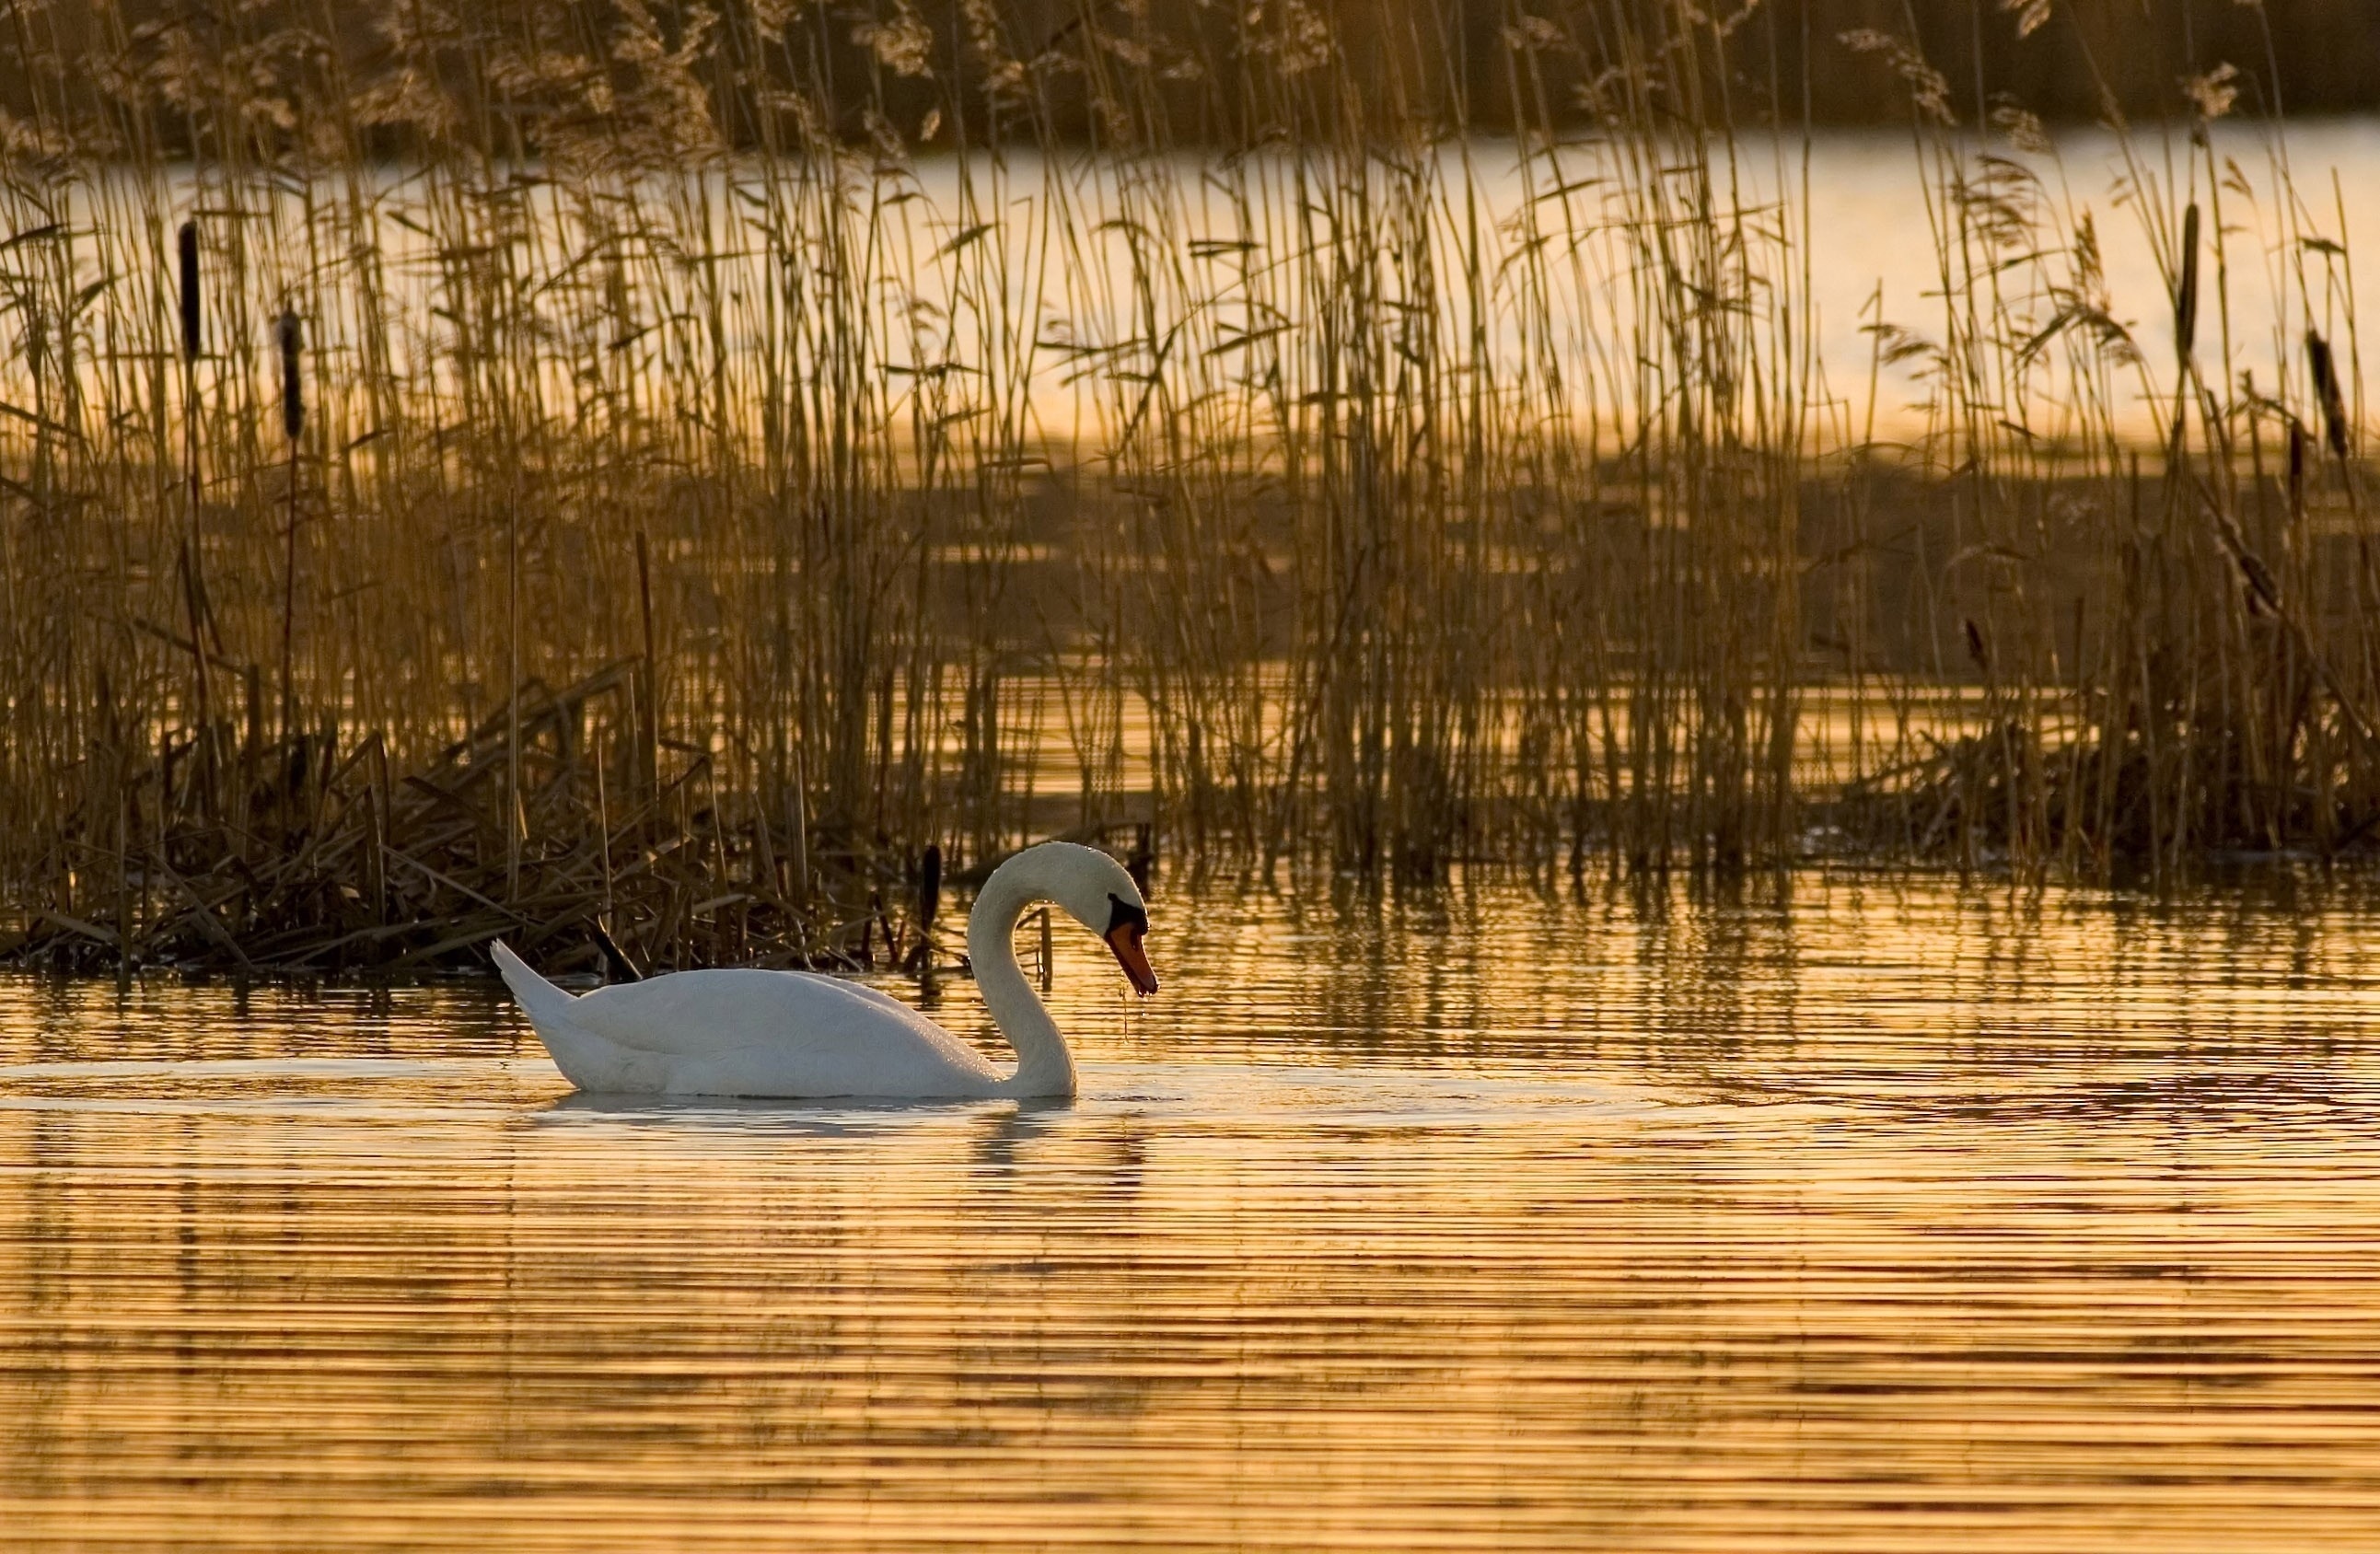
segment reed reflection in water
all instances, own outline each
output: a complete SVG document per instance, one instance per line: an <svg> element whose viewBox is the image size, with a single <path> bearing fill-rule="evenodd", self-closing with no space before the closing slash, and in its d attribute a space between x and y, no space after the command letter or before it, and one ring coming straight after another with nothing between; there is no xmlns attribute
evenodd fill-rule
<svg viewBox="0 0 2380 1554"><path fill-rule="evenodd" d="M2365 904L2279 888L2153 908L2116 898L1804 875L1736 899L1553 896L1485 883L1399 900L1159 882L1162 999L1133 1007L1093 942L1062 943L1055 1002L1085 1062L1083 1099L1060 1107L605 1106L567 1096L512 1012L480 990L317 994L6 983L0 1001L0 1542L34 1547L596 1548L1081 1546L1777 1548L2368 1548L2380 1526L2379 1001L2361 969ZM989 1033L963 983L938 1012L964 1032Z"/></svg>

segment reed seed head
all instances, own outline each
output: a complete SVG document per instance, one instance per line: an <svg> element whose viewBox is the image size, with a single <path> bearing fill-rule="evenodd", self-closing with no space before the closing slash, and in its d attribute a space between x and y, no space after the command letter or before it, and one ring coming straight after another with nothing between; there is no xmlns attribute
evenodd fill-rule
<svg viewBox="0 0 2380 1554"><path fill-rule="evenodd" d="M2306 335L2309 367L2324 419L2326 439L2333 455L2344 460L2349 455L2349 441L2347 417L2331 346L2319 332L2309 329Z"/></svg>

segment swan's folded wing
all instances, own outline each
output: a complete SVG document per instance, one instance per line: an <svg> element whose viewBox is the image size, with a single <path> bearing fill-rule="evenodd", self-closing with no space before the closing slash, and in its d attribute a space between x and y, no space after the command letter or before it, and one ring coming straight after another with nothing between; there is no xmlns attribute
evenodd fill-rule
<svg viewBox="0 0 2380 1554"><path fill-rule="evenodd" d="M924 1016L873 989L835 978L800 973L749 969L724 969L672 975L599 989L578 999L571 1011L572 1022L614 1044L655 1052L704 1055L763 1042L860 1041L904 1034L960 1045Z"/></svg>
<svg viewBox="0 0 2380 1554"><path fill-rule="evenodd" d="M688 1095L959 1097L990 1093L1001 1075L981 1055L917 1013L872 989L833 978L770 971L725 970L682 974L598 990L573 1006L573 1024L606 1043L622 1073L634 1072L639 1091Z"/></svg>

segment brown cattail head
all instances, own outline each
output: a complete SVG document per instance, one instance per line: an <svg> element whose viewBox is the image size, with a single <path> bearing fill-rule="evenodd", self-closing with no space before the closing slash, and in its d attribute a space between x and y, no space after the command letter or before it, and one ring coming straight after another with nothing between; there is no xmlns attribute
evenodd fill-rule
<svg viewBox="0 0 2380 1554"><path fill-rule="evenodd" d="M2310 438L2301 422L2293 415L2289 419L2289 467L2288 470L2289 503L2292 515L2302 513L2303 506L2305 470Z"/></svg>
<svg viewBox="0 0 2380 1554"><path fill-rule="evenodd" d="M295 443L302 434L305 416L300 359L302 346L302 333L299 320L293 310L285 310L278 322L277 331L282 366L282 395L285 430L288 439Z"/></svg>
<svg viewBox="0 0 2380 1554"><path fill-rule="evenodd" d="M2192 358L2200 287L2200 207L2194 201L2187 207L2183 226L2181 261L2175 304L2176 349L2179 359L2185 364Z"/></svg>
<svg viewBox="0 0 2380 1554"><path fill-rule="evenodd" d="M2236 559L2248 590L2248 596L2252 613L2260 604L2265 610L2277 612L2279 601L2277 583L2267 566L2255 553L2243 547L2238 551Z"/></svg>
<svg viewBox="0 0 2380 1554"><path fill-rule="evenodd" d="M2308 330L2306 339L2309 363L2316 396L2322 410L2327 442L2334 455L2342 459L2348 457L2349 448L2347 418L2331 347L2317 331Z"/></svg>
<svg viewBox="0 0 2380 1554"><path fill-rule="evenodd" d="M195 221L186 221L179 229L178 241L180 314L183 353L186 360L196 361L201 353L202 346L199 259L199 233Z"/></svg>

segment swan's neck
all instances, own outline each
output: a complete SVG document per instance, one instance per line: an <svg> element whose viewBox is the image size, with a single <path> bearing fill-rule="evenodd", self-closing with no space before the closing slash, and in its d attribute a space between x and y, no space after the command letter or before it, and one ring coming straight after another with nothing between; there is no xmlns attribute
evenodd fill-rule
<svg viewBox="0 0 2380 1554"><path fill-rule="evenodd" d="M1015 1074L1002 1085L1003 1093L1024 1097L1072 1096L1076 1087L1075 1069L1068 1049L1049 1013L1029 984L1014 953L1014 933L1025 912L1042 898L1028 885L1003 870L995 872L978 897L970 912L967 933L970 960L986 1008L1020 1059Z"/></svg>

